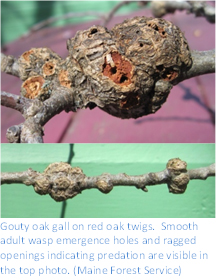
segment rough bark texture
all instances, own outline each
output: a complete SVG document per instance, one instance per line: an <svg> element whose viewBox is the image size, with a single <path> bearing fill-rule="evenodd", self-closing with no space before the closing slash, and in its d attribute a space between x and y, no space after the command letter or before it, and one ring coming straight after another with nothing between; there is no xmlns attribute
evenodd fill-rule
<svg viewBox="0 0 216 280"><path fill-rule="evenodd" d="M51 50L47 48L34 48L22 54L16 63L16 67L8 66L4 59L2 66L3 71L10 73L14 67L19 74L20 79L24 81L21 88L21 96L32 99L37 98L43 101L51 96L54 88L63 87L70 88L74 94L74 100L75 106L70 109L75 111L79 108L92 108L97 106L108 113L121 118L136 118L156 112L166 100L172 86L169 82L173 81L185 71L191 67L192 61L191 56L187 42L183 34L178 27L169 22L162 19L157 19L142 17L136 17L117 25L110 31L101 26L94 26L87 30L77 32L76 36L67 42L67 47L69 51L69 56L64 60ZM164 82L163 91L155 85L159 84ZM19 66L17 70L17 63ZM14 61L11 57L10 60Z"/></svg>
<svg viewBox="0 0 216 280"><path fill-rule="evenodd" d="M63 201L73 197L85 190L95 188L106 194L112 190L114 186L122 185L127 186L131 185L146 192L147 190L146 186L148 186L159 184L167 184L170 193L176 194L180 194L184 193L190 180L195 179L201 179L203 180L210 176L215 176L215 163L207 167L187 171L187 163L177 158L175 158L168 161L166 169L160 172L150 173L142 175L130 176L124 173L113 175L106 173L99 176L91 177L87 177L79 167L71 167L70 164L62 162L51 164L41 173L28 169L27 171L15 173L1 173L1 184L22 183L28 185L33 185L35 192L41 195L49 194L55 201Z"/></svg>
<svg viewBox="0 0 216 280"><path fill-rule="evenodd" d="M171 23L162 19L158 19L139 17L122 22L124 23L117 25L110 31L103 27L99 26L95 26L85 31L81 31L76 34L75 38L68 40L67 44L71 59L77 62L74 80L76 81L76 88L81 94L79 102L80 106L88 107L94 104L110 114L122 118L136 118L156 112L166 100L171 88L167 82L175 80L182 72L191 67L192 63L191 56L187 42L179 28L175 26ZM158 91L154 86L160 81L167 84L166 90L162 91Z"/></svg>
<svg viewBox="0 0 216 280"><path fill-rule="evenodd" d="M48 48L34 48L25 52L17 59L11 56L2 55L1 71L20 77L23 82L21 89L21 98L9 93L2 92L1 104L19 111L23 114L26 121L20 125L9 128L7 134L8 141L12 143L43 143L43 127L50 118L64 110L68 112L88 108L92 109L97 106L104 111L112 115L123 119L140 117L156 112L166 100L173 86L186 79L215 71L215 58L214 51L201 52L191 51L183 34L178 27L163 19L140 17L136 17L119 24L109 31L103 26L93 26L87 30L77 32L74 38L67 40L67 46L69 53L65 60Z"/></svg>

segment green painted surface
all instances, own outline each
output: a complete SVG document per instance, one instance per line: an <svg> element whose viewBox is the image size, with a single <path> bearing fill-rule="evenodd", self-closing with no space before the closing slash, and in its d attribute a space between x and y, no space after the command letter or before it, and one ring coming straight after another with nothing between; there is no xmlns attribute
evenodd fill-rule
<svg viewBox="0 0 216 280"><path fill-rule="evenodd" d="M67 201L66 213L65 218L74 217L132 217L136 218L143 217L177 217L181 218L204 217L215 217L215 177L210 177L206 181L196 180L191 181L185 194L181 195L174 195L169 193L166 185L151 186L148 193L143 192L133 187L123 186L115 187L113 191L107 195L103 194L96 190L86 190L81 194L72 199ZM124 172L130 175L138 175L150 172L156 172L165 169L167 161L171 158L178 157L188 162L188 169L196 168L209 165L215 161L215 144L74 144L73 148L75 154L72 160L72 166L79 166L87 176L92 176L99 175L105 172L115 174ZM31 168L38 171L43 171L49 163L60 161L67 161L69 152L69 144L38 144L34 145L24 144L1 144L1 150L2 172L9 172L22 171ZM32 187L18 184L14 185L3 185L1 188L1 217L60 217L62 203L57 203L48 196L41 196L35 193Z"/></svg>
<svg viewBox="0 0 216 280"><path fill-rule="evenodd" d="M53 17L60 16L66 14L70 12L74 13L87 12L91 11L96 12L108 13L119 1L1 1L1 12L2 34L1 33L2 44L12 41L29 31L32 26L48 18ZM98 17L92 16L79 16L77 17L71 17L70 19L60 20L52 24L51 26L56 26L68 24L80 23L84 21L98 19ZM136 9L140 9L136 3L131 3L130 5L126 5L119 9L118 13L127 13Z"/></svg>

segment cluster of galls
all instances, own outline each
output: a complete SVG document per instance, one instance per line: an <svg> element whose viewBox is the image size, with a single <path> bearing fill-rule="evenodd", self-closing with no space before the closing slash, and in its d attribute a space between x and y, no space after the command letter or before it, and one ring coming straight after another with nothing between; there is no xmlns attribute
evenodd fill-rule
<svg viewBox="0 0 216 280"><path fill-rule="evenodd" d="M48 194L56 201L63 201L72 198L81 193L83 189L87 189L89 186L85 186L85 182L86 176L83 172L81 168L77 167L73 167L69 164L64 162L51 163L47 168L46 168L42 174L35 179L35 183L33 185L35 192L41 194L39 195L44 195ZM104 173L95 183L96 188L103 193L109 193L113 188L112 182L109 178L109 174Z"/></svg>
<svg viewBox="0 0 216 280"><path fill-rule="evenodd" d="M188 44L183 34L178 27L163 19L157 19L142 17L138 17L125 21L121 24L116 25L113 29L109 30L101 26L94 26L84 31L78 31L74 38L67 40L67 47L70 55L64 60L50 50L46 49L33 49L23 54L20 61L25 65L23 76L25 81L22 86L22 94L27 97L32 98L39 96L48 97L54 86L59 85L67 87L73 90L75 104L77 108L93 108L97 106L108 113L121 118L137 118L157 111L166 100L171 88L182 72L186 71L192 66L192 61Z"/></svg>
<svg viewBox="0 0 216 280"><path fill-rule="evenodd" d="M71 84L68 76L68 72L61 57L48 48L32 48L32 49L22 54L18 61L20 66L20 78L24 81L21 87L21 95L31 99L38 98L43 101L51 96L52 90L55 86L64 86L70 88Z"/></svg>
<svg viewBox="0 0 216 280"><path fill-rule="evenodd" d="M41 195L49 194L54 200L59 201L63 201L69 198L72 198L81 192L80 186L81 182L85 179L85 175L81 169L77 167L71 167L70 164L63 162L53 163L48 166L44 171L40 177L36 179L36 181L34 184L34 190Z"/></svg>

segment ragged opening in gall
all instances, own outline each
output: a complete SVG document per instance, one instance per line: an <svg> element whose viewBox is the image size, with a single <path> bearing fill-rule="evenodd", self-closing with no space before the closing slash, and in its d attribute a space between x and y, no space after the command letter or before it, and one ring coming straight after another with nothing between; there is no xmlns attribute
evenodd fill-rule
<svg viewBox="0 0 216 280"><path fill-rule="evenodd" d="M71 86L71 81L69 79L69 75L67 70L61 70L58 76L60 84L65 87L70 88Z"/></svg>
<svg viewBox="0 0 216 280"><path fill-rule="evenodd" d="M42 70L43 68L43 73L45 77L48 76L53 75L55 72L56 65L54 63L50 62L47 62L43 65Z"/></svg>
<svg viewBox="0 0 216 280"><path fill-rule="evenodd" d="M157 65L156 68L159 73L161 73L161 75L160 75L163 80L167 81L171 81L177 78L179 74L178 71L176 71L171 68L164 69L166 68L162 65Z"/></svg>
<svg viewBox="0 0 216 280"><path fill-rule="evenodd" d="M37 97L40 93L41 88L45 81L41 76L34 76L29 78L24 82L22 86L26 91L25 97L28 98L33 99Z"/></svg>
<svg viewBox="0 0 216 280"><path fill-rule="evenodd" d="M160 25L155 23L154 20L153 21L149 21L148 24L148 26L152 28L156 31L159 32L159 33L162 38L165 38L167 35L165 31Z"/></svg>
<svg viewBox="0 0 216 280"><path fill-rule="evenodd" d="M30 61L30 57L29 56L35 51L32 50L31 50L24 52L22 55L22 56L26 62L29 62Z"/></svg>
<svg viewBox="0 0 216 280"><path fill-rule="evenodd" d="M178 76L178 72L173 70L169 70L169 69L164 72L166 73L163 73L162 78L166 81L171 81L177 78Z"/></svg>
<svg viewBox="0 0 216 280"><path fill-rule="evenodd" d="M132 70L132 66L130 62L126 60L117 52L112 52L111 54L107 54L105 57L105 61L103 67L103 74L108 77L114 82L119 85L124 86L131 84Z"/></svg>

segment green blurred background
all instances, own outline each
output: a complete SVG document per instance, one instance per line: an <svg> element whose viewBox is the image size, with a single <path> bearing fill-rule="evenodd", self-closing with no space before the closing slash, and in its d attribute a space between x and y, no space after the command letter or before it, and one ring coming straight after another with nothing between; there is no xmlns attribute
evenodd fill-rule
<svg viewBox="0 0 216 280"><path fill-rule="evenodd" d="M172 217L187 218L204 217L215 218L215 177L209 177L206 181L198 180L192 180L189 184L186 193L181 195L169 194L166 184L148 187L150 192L146 193L133 187L123 186L116 187L107 195L103 194L97 190L87 190L74 198L67 201L65 217L105 217L126 217L131 218L150 217L163 217L167 218ZM104 173L108 173L115 174L124 172L130 175L138 175L150 172L156 172L164 169L168 160L172 158L178 157L187 162L189 169L207 166L215 161L215 144L75 144L72 146L74 153L71 164L73 166L79 166L87 176L95 176ZM42 172L50 163L62 161L67 162L70 149L70 144L37 144L33 145L25 144L1 144L1 152L2 172L8 172L23 171L29 168ZM35 193L32 187L19 184L12 185L3 185L1 188L1 217L60 217L63 203L53 201L49 195L41 196Z"/></svg>
<svg viewBox="0 0 216 280"><path fill-rule="evenodd" d="M30 30L31 27L39 22L51 17L61 16L70 12L75 13L80 13L87 12L91 11L99 13L108 13L115 6L122 1L1 1L1 22L2 26L1 41L2 45L3 45L16 39ZM62 25L79 23L100 18L93 16L82 16L78 15L80 16L72 17L69 19L60 20L50 25L51 26L62 26ZM141 9L136 2L125 5L118 10L116 14L124 14L136 10Z"/></svg>

